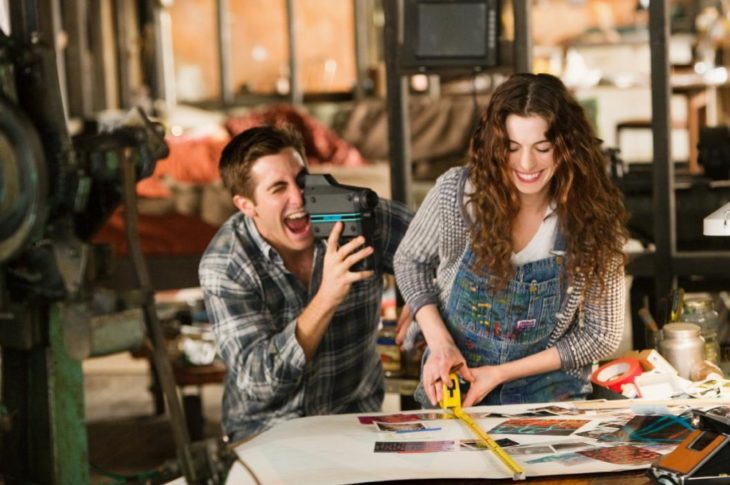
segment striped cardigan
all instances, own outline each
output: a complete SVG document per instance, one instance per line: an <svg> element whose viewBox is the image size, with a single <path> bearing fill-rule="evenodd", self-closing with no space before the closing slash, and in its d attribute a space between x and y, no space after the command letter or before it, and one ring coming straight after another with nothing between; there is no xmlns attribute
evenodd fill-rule
<svg viewBox="0 0 730 485"><path fill-rule="evenodd" d="M394 262L397 284L413 315L424 305L435 304L441 308L448 300L460 262L470 242L470 227L463 203L468 170L464 167L455 167L440 176L420 207L396 253ZM562 369L584 379L591 363L612 354L620 344L625 316L625 283L623 262L617 260L609 272L603 291L598 283L586 287L584 278L577 276L567 290L559 312L555 314L556 324L550 336L548 345L556 347L560 356Z"/></svg>

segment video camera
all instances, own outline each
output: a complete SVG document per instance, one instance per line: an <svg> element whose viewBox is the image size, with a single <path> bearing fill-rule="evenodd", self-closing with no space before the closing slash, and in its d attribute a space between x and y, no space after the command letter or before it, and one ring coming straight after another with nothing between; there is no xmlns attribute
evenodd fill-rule
<svg viewBox="0 0 730 485"><path fill-rule="evenodd" d="M310 174L303 171L297 178L297 183L304 193L305 207L309 213L314 236L319 239L328 239L336 222L343 222L343 229L340 240L342 244L362 234L366 238L366 245L372 243L373 234L375 226L375 214L374 210L378 204L379 198L375 192L366 188L339 184L330 174ZM375 269L374 256L371 256L353 266L351 270L358 271Z"/></svg>
<svg viewBox="0 0 730 485"><path fill-rule="evenodd" d="M730 406L718 406L706 411L700 410L693 410L692 424L696 429L681 442L674 451L662 457L651 466L650 473L656 482L665 485L714 484L730 484Z"/></svg>

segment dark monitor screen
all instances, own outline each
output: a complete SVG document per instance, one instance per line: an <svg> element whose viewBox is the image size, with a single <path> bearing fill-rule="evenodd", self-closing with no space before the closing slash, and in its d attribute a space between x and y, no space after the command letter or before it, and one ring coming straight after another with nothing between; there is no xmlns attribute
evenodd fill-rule
<svg viewBox="0 0 730 485"><path fill-rule="evenodd" d="M403 47L401 51L401 67L408 69L425 70L437 68L462 68L478 70L482 68L497 65L497 41L498 37L497 0L405 0L403 26Z"/></svg>
<svg viewBox="0 0 730 485"><path fill-rule="evenodd" d="M416 57L481 57L485 55L487 49L485 32L487 27L486 5L479 3L456 4L439 2L441 3L422 3L417 6L418 26L418 34L416 53Z"/></svg>

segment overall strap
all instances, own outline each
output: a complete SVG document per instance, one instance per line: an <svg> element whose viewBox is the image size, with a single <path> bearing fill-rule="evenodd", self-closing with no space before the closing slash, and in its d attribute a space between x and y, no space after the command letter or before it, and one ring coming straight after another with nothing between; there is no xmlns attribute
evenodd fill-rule
<svg viewBox="0 0 730 485"><path fill-rule="evenodd" d="M561 230L558 227L555 243L552 251L553 253L562 254L565 252L566 246L566 242Z"/></svg>

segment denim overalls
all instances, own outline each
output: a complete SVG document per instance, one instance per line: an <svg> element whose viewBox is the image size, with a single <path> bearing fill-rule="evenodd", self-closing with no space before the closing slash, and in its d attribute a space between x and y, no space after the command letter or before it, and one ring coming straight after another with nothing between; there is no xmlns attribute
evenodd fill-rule
<svg viewBox="0 0 730 485"><path fill-rule="evenodd" d="M565 242L559 232L551 257L527 263L518 268L506 288L495 293L488 288L491 276L484 277L473 272L475 256L470 246L467 250L460 264L449 299L441 313L448 329L470 368L501 364L522 358L546 349L565 290L561 275ZM478 405L513 404L571 400L584 398L591 389L589 378L579 379L561 370L557 370L504 383L490 392ZM420 383L414 397L425 407L432 407ZM469 389L462 383L462 393Z"/></svg>

